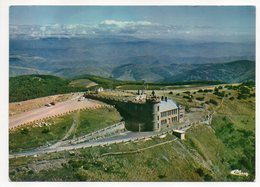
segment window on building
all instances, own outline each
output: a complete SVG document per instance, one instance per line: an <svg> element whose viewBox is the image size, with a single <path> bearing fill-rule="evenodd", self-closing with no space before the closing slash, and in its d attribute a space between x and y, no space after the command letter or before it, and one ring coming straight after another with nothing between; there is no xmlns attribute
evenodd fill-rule
<svg viewBox="0 0 260 187"><path fill-rule="evenodd" d="M167 119L163 119L165 120L161 120L161 123L162 125L167 124Z"/></svg>
<svg viewBox="0 0 260 187"><path fill-rule="evenodd" d="M163 117L167 116L167 112L161 112L161 117Z"/></svg>
<svg viewBox="0 0 260 187"><path fill-rule="evenodd" d="M157 108L157 111L159 111L159 105Z"/></svg>

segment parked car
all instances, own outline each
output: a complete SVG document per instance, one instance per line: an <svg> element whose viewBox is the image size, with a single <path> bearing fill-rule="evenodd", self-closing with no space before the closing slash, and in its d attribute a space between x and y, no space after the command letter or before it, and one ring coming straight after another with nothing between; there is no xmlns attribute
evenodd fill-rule
<svg viewBox="0 0 260 187"><path fill-rule="evenodd" d="M81 97L77 100L79 101L83 101L85 98L86 97Z"/></svg>

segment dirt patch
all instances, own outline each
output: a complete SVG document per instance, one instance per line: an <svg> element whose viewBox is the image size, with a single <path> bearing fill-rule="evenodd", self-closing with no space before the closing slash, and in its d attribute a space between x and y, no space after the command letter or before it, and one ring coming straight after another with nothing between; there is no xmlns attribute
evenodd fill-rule
<svg viewBox="0 0 260 187"><path fill-rule="evenodd" d="M34 163L28 165L28 167L32 170L37 173L41 171L41 170L45 170L61 168L63 167L63 164L67 163L66 159L57 159L53 160L48 160L38 161Z"/></svg>
<svg viewBox="0 0 260 187"><path fill-rule="evenodd" d="M35 109L42 107L46 104L52 102L58 103L59 102L65 101L72 98L76 94L60 94L62 95L57 95L44 97L33 99L25 101L19 102L10 103L9 106L9 116L12 116L18 114Z"/></svg>
<svg viewBox="0 0 260 187"><path fill-rule="evenodd" d="M94 82L87 79L79 79L75 80L71 82L70 83L69 85L73 87L86 87L86 88L98 85L98 84Z"/></svg>

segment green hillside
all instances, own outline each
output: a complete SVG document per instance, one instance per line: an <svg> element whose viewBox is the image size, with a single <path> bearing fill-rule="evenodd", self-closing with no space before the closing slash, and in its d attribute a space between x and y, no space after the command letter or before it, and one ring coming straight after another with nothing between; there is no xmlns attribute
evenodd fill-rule
<svg viewBox="0 0 260 187"><path fill-rule="evenodd" d="M49 75L24 75L22 76L14 77L10 77L9 82L9 102L14 102L26 100L41 97L58 94L73 92L79 91L83 91L85 89L81 87L73 87L69 86L69 80L66 80L55 76Z"/></svg>

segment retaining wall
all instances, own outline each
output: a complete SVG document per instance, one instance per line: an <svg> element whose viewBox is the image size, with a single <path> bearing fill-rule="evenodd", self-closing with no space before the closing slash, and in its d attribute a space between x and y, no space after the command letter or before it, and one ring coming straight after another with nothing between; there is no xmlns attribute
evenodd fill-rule
<svg viewBox="0 0 260 187"><path fill-rule="evenodd" d="M126 126L127 130L134 131L140 131L138 130L145 131L153 131L154 129L154 122L153 109L154 103L146 103L148 102L142 103L136 103L124 101L110 97L98 96L99 95L89 94L84 94L85 97L101 101L114 106L118 110L120 114L124 119Z"/></svg>

